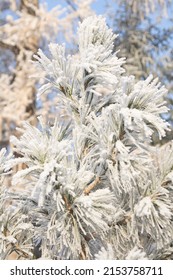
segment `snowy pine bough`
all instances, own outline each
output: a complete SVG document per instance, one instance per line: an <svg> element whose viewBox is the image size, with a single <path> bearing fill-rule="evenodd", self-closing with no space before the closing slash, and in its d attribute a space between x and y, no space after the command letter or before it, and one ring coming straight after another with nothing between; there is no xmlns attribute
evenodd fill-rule
<svg viewBox="0 0 173 280"><path fill-rule="evenodd" d="M166 90L157 80L150 76L145 80L136 81L134 76L126 76L123 67L124 59L118 59L117 54L113 53L114 41L116 37L106 24L105 19L100 16L86 18L79 26L78 31L79 51L77 55L65 55L65 45L50 44L50 58L46 57L40 49L36 57L38 64L46 74L46 84L40 88L38 95L53 89L57 92L68 118L63 121L63 116L58 116L55 120L53 125L46 124L40 115L38 127L34 127L25 121L20 139L11 138L15 153L19 157L11 156L5 157L5 150L0 152L0 173L2 177L18 163L25 164L25 168L13 175L12 183L14 187L22 186L24 190L13 192L5 188L1 181L1 222L0 249L1 259L7 259L14 251L18 259L31 259L35 258L52 259L171 259L173 252L172 244L173 240L173 143L171 142L161 147L155 147L151 145L152 134L157 132L161 140L170 126L159 116L167 111L164 101Z"/></svg>

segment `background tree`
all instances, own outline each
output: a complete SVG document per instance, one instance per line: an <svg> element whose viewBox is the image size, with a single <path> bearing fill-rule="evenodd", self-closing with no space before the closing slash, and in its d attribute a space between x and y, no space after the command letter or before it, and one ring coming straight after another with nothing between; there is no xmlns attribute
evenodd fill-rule
<svg viewBox="0 0 173 280"><path fill-rule="evenodd" d="M165 83L170 93L165 97L167 100L171 110L168 114L164 115L172 125L172 93L173 89L172 84L172 71L171 66L173 62L173 48L172 44L173 40L172 14L173 2L168 0L157 1L152 1L148 0L144 1L129 0L131 1L123 0L119 0L117 5L117 1L107 1L111 5L110 10L111 16L111 24L116 34L119 34L118 40L115 43L115 49L120 48L120 55L126 57L126 62L125 68L128 75L135 74L137 79L145 79L151 72L155 77L158 76L160 80ZM172 131L167 134L167 141L172 138Z"/></svg>
<svg viewBox="0 0 173 280"><path fill-rule="evenodd" d="M0 116L0 147L8 146L10 134L17 134L16 126L20 127L22 120L28 120L32 123L36 123L36 118L39 113L40 105L47 117L51 115L51 99L43 100L38 104L36 101L36 95L37 85L40 81L40 74L37 78L35 66L32 64L33 54L37 52L38 48L46 46L50 39L53 40L62 40L62 38L69 40L72 38L77 19L81 18L85 7L85 15L90 14L91 13L90 6L91 1L86 1L82 4L83 1L76 1L75 6L70 4L65 10L59 6L48 12L44 6L40 5L38 0L23 0L19 1L11 0L7 1L1 1L0 7L1 11L0 42L0 54L1 58L0 77L0 107L1 111Z"/></svg>

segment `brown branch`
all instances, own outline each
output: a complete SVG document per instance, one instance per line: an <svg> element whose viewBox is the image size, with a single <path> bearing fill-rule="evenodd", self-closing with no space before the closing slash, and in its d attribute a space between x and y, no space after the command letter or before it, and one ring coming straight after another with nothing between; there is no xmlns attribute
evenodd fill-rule
<svg viewBox="0 0 173 280"><path fill-rule="evenodd" d="M11 51L16 55L18 55L20 51L18 47L16 45L12 45L2 41L0 41L0 48L2 48L7 49Z"/></svg>
<svg viewBox="0 0 173 280"><path fill-rule="evenodd" d="M70 204L69 203L69 202L66 196L64 195L63 194L63 199L65 203L66 208L72 215L73 211Z"/></svg>
<svg viewBox="0 0 173 280"><path fill-rule="evenodd" d="M77 9L74 4L74 3L69 0L66 0L67 3L70 7L71 5L71 7L75 12Z"/></svg>
<svg viewBox="0 0 173 280"><path fill-rule="evenodd" d="M36 16L36 11L35 13L34 7L38 8L39 4L38 0L21 0L20 10L22 10L20 11L24 10L29 14L35 16Z"/></svg>
<svg viewBox="0 0 173 280"><path fill-rule="evenodd" d="M86 256L86 251L84 243L81 244L82 250L79 255L80 260L86 260L87 259ZM81 242L82 242L82 241L81 240Z"/></svg>
<svg viewBox="0 0 173 280"><path fill-rule="evenodd" d="M100 181L100 178L97 176L93 182L87 187L85 188L84 193L86 195L88 195L95 187Z"/></svg>
<svg viewBox="0 0 173 280"><path fill-rule="evenodd" d="M66 0L66 2L74 11L78 11L76 10L78 9L71 0ZM82 21L82 18L78 15L79 20Z"/></svg>

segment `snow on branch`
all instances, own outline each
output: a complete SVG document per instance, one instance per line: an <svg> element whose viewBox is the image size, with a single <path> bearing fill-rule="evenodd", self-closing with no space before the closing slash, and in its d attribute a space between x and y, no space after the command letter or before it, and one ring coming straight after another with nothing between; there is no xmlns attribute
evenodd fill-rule
<svg viewBox="0 0 173 280"><path fill-rule="evenodd" d="M40 89L39 94L45 94L48 89L53 88L64 104L69 113L70 120L67 124L60 115L53 125L45 124L40 116L37 129L25 121L21 138L11 137L14 146L14 150L19 156L8 161L5 168L11 168L19 162L24 163L26 168L13 175L13 185L21 184L26 187L26 192L16 194L15 200L16 212L14 223L25 226L25 220L29 221L27 236L28 240L32 240L32 246L39 249L42 258L57 259L156 259L163 255L165 259L170 257L173 232L172 215L173 215L172 204L173 178L172 173L173 163L172 159L173 145L155 148L151 146L151 136L156 130L161 139L170 126L159 116L168 110L163 102L166 91L157 80L150 76L145 80L136 82L134 76L126 76L123 68L124 60L117 57L117 52L113 53L113 43L116 38L107 26L103 17L92 16L86 19L79 25L78 33L79 39L79 54L66 56L65 45L49 44L51 56L47 57L40 49L35 57L39 66L44 70L46 78L46 84ZM24 259L23 251L18 254Z"/></svg>

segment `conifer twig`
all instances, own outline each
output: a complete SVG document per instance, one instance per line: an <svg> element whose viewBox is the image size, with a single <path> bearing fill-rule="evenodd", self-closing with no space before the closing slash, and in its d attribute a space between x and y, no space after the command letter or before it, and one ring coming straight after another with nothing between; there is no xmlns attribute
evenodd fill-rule
<svg viewBox="0 0 173 280"><path fill-rule="evenodd" d="M91 191L92 190L93 190L96 185L100 182L100 178L97 176L94 181L90 184L89 185L89 186L85 188L84 193L86 195L88 195Z"/></svg>

